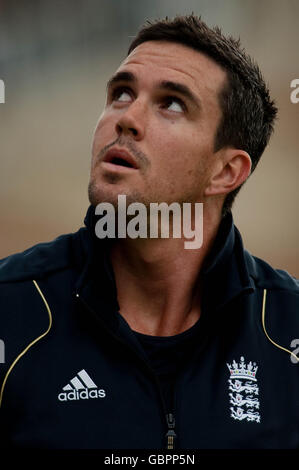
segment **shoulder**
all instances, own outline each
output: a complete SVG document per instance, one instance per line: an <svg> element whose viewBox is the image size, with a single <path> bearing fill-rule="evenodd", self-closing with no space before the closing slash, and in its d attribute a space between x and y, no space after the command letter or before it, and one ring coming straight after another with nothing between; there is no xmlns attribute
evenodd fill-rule
<svg viewBox="0 0 299 470"><path fill-rule="evenodd" d="M299 285L298 280L286 271L281 269L275 269L265 261L246 252L245 257L248 267L250 275L253 279L256 291L257 297L262 300L262 306L257 307L257 313L262 312L262 328L268 333L270 341L279 347L283 346L287 352L291 346L295 335L298 339L299 325Z"/></svg>
<svg viewBox="0 0 299 470"><path fill-rule="evenodd" d="M299 293L299 280L286 271L287 270L273 268L270 264L263 260L257 257L252 255L247 251L245 249L245 259L250 277L252 278L256 286L256 287L265 289L285 291L291 292L298 295Z"/></svg>
<svg viewBox="0 0 299 470"><path fill-rule="evenodd" d="M12 283L30 280L34 278L40 279L51 273L65 269L71 264L76 262L76 258L80 255L80 247L86 237L86 228L81 228L77 232L62 235L49 242L39 243L29 248L22 252L14 254L0 260L0 289L2 283Z"/></svg>
<svg viewBox="0 0 299 470"><path fill-rule="evenodd" d="M291 355L291 361L297 363L296 354L298 359L298 347L295 351L294 349L298 343L299 325L299 284L297 279L285 270L273 268L269 263L251 254L245 250L244 252L248 273L252 280L254 288L253 301L253 310L254 314L257 319L261 329L275 349L287 352Z"/></svg>
<svg viewBox="0 0 299 470"><path fill-rule="evenodd" d="M30 344L42 335L49 326L49 315L34 284L35 280L43 284L43 289L55 289L59 300L68 287L73 267L84 261L84 244L86 240L86 229L82 228L76 232L62 235L49 242L36 244L22 252L12 255L0 260L0 338L5 344L5 364L2 364L0 378L1 385L1 375L5 373L16 357Z"/></svg>

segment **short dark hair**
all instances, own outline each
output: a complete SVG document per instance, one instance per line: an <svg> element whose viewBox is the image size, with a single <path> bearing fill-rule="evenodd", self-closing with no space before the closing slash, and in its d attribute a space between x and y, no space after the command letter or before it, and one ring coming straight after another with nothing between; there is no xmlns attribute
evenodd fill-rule
<svg viewBox="0 0 299 470"><path fill-rule="evenodd" d="M160 40L178 43L185 45L210 57L227 72L227 81L219 95L219 101L222 112L222 117L215 136L215 152L223 147L230 146L244 150L249 153L252 163L251 173L255 168L268 142L273 130L273 126L277 111L274 101L270 99L269 91L258 66L240 45L240 40L229 36L224 36L219 27L211 28L199 17L192 14L187 16L177 16L173 19L166 18L162 20L149 21L141 28L129 47L128 54L140 44L147 41ZM240 186L227 195L223 205L222 212L223 216L230 210L236 195L242 186Z"/></svg>

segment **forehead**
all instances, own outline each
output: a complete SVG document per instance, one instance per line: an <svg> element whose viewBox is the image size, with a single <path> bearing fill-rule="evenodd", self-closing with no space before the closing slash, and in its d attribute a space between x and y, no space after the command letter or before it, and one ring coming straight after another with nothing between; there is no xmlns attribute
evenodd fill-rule
<svg viewBox="0 0 299 470"><path fill-rule="evenodd" d="M132 71L138 78L142 78L146 81L157 80L175 80L187 85L195 92L216 95L226 81L226 73L217 63L207 56L200 52L181 44L164 41L148 41L137 46L121 64L117 71L121 71L125 70Z"/></svg>

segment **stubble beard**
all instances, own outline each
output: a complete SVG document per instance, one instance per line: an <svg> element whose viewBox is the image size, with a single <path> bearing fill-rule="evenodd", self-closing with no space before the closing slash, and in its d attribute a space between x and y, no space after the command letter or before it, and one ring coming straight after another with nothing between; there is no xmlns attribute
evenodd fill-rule
<svg viewBox="0 0 299 470"><path fill-rule="evenodd" d="M139 202L144 203L144 199L140 193L136 191L132 191L128 194L124 191L118 190L120 191L108 191L99 185L92 179L91 179L88 186L88 196L90 204L95 207L99 204L105 202L112 204L116 212L118 209L118 195L125 195L127 204L128 205L135 202ZM116 176L112 175L109 182L112 185L117 183L118 179L117 174Z"/></svg>

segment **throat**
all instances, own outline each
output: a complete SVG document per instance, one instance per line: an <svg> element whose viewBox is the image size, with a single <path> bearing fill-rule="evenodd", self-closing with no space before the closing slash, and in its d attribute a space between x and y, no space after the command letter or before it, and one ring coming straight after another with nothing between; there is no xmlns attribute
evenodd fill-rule
<svg viewBox="0 0 299 470"><path fill-rule="evenodd" d="M127 308L121 308L119 312L127 322L132 330L147 335L164 337L177 335L186 331L193 327L198 321L200 317L200 306L193 307L187 314L184 312L180 312L177 310L166 311L150 310L144 306L136 309L136 305L131 304L131 306L128 305Z"/></svg>

